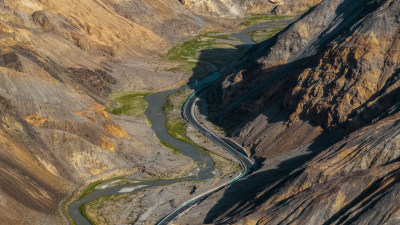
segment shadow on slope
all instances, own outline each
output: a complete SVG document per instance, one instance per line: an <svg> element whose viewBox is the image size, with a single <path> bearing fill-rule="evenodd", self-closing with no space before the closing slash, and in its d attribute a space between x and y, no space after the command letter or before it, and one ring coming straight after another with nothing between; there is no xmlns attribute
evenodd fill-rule
<svg viewBox="0 0 400 225"><path fill-rule="evenodd" d="M210 74L216 72L220 73L227 70L231 67L233 62L239 59L250 46L244 45L238 45L231 48L221 48L205 49L200 51L198 59L196 65L192 71L192 75L189 79L188 83L191 87L195 88L199 85L196 85L198 81L199 81L206 77Z"/></svg>
<svg viewBox="0 0 400 225"><path fill-rule="evenodd" d="M204 223L212 223L214 222L222 224L226 222L223 218L229 218L235 216L240 212L244 214L251 213L256 206L269 199L277 189L281 187L301 173L301 167L308 161L320 152L343 138L341 129L321 137L309 146L306 154L296 156L285 160L281 163L276 168L258 172L245 179L239 181L232 184L226 189L222 198L208 213ZM296 84L293 81L297 74L303 70L312 63L315 56L301 59L281 67L268 68L271 71L277 71L274 75L263 81L260 89L251 93L247 92L243 93L246 97L241 99L239 103L248 102L248 104L244 107L237 108L227 114L222 115L223 120L229 117L230 123L218 123L218 125L222 125L222 129L229 134L232 134L232 129L244 126L246 122L251 120L258 116L257 112L262 111L268 119L268 123L276 123L288 121L290 115L289 110L282 107L282 96ZM260 108L251 112L249 110L253 101L259 97L258 94L265 95L264 101L279 105L272 110L267 110ZM216 49L211 50L207 50L207 60L213 52L218 55L227 50ZM199 96L201 103L214 102L206 94ZM197 67L193 70L194 76L203 69L200 62ZM200 110L203 115L207 115L211 108L201 107ZM260 164L266 159L262 157L259 157L255 160ZM225 70L230 70L236 65L230 64ZM215 122L214 118L207 117L211 122ZM202 56L204 52L201 52L200 59L204 59ZM255 65L256 67L262 65Z"/></svg>
<svg viewBox="0 0 400 225"><path fill-rule="evenodd" d="M225 190L222 198L207 214L204 223L208 224L210 223L223 224L240 213L240 217L244 217L254 211L259 206L273 196L275 192L296 178L303 171L302 166L311 159L323 150L336 143L343 138L340 131L336 131L324 136L320 138L308 147L307 154L299 155L288 159L279 164L276 168L258 172L251 175L246 178L232 184Z"/></svg>
<svg viewBox="0 0 400 225"><path fill-rule="evenodd" d="M380 6L384 1L363 1L359 5L350 0L344 0L336 11L336 24L332 25L322 32L307 46L311 47L299 53L293 62L270 68L265 68L257 60L262 54L266 54L269 47L274 46L278 35L260 44L253 46L239 62L239 66L231 64L230 68L225 69L232 74L238 73L241 69L246 68L243 73L247 76L249 84L244 84L240 79L236 80L236 76L232 76L230 80L219 79L209 95L200 96L202 103L214 103L208 108L202 108L201 113L208 116L209 120L222 128L228 136L238 136L237 131L263 113L269 123L285 123L289 121L289 116L299 101L296 97L288 95L296 85L298 75L306 69L316 67L326 47L333 41L342 39L359 28L360 24L355 23ZM318 137L307 149L307 154L289 158L281 163L277 168L258 172L229 186L225 191L222 198L208 213L204 223L216 222L221 224L226 222L224 218L234 217L240 213L242 217L247 214L266 201L281 187L301 173L301 167L318 153L341 140L345 134L343 130L324 127L329 132ZM300 115L300 119L308 122L313 126L323 126L323 122L312 117ZM227 104L219 100L222 95L224 99L231 97ZM221 87L230 85L229 91L222 92ZM287 96L293 97L289 102L283 103ZM266 158L260 157L258 161L262 162ZM252 147L253 152L257 144ZM276 110L268 110L272 108Z"/></svg>

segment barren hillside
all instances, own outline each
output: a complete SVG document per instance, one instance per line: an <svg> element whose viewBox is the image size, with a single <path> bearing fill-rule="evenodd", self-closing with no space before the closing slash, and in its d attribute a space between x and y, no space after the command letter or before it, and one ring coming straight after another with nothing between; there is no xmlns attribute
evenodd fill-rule
<svg viewBox="0 0 400 225"><path fill-rule="evenodd" d="M253 47L242 59L240 65L225 75L209 96L208 100L219 98L211 113L214 120L247 149L261 163L261 168L251 176L204 202L202 207L206 208L213 204L212 209L203 214L204 222L251 224L397 224L400 206L398 201L399 169L399 102L400 0L325 0L277 36Z"/></svg>
<svg viewBox="0 0 400 225"><path fill-rule="evenodd" d="M128 174L144 175L150 177L172 177L180 174L190 167L191 160L185 157L171 154L171 150L161 146L155 138L144 117L119 117L110 115L105 109L109 93L120 90L131 90L147 92L171 88L185 83L190 76L182 72L167 71L177 65L159 57L180 40L196 34L203 29L218 25L220 18L211 18L225 13L200 13L202 7L192 6L186 7L177 0L126 1L106 0L0 0L0 199L0 224L61 224L60 214L62 203L73 191L92 180ZM276 8L279 3L266 3L272 6L264 12L262 3L239 3L248 5L245 14L270 12L273 8L284 10L286 3ZM305 6L299 7L300 12L318 1L305 1ZM297 11L297 3L288 8L287 13Z"/></svg>
<svg viewBox="0 0 400 225"><path fill-rule="evenodd" d="M254 14L264 14L271 13L279 15L299 13L305 11L322 1L320 0L299 0L295 1L289 0L181 0L182 4L197 14L202 15L208 16L223 17L233 18L242 17Z"/></svg>
<svg viewBox="0 0 400 225"><path fill-rule="evenodd" d="M57 218L60 201L78 187L95 178L135 173L162 176L171 176L181 173L190 163L189 159L170 155L170 150L159 146L144 119L134 119L122 120L108 114L103 107L109 93L118 88L126 88L148 90L168 87L184 79L183 75L175 74L166 71L157 73L157 59L153 59L151 65L148 58L155 58L170 45L166 40L166 36L154 32L150 29L120 15L110 5L100 1L37 1L22 0L18 1L0 1L1 12L0 17L0 122L0 167L1 171L0 192L0 224L52 224L61 223ZM200 23L193 31L204 25ZM171 162L164 163L166 159Z"/></svg>

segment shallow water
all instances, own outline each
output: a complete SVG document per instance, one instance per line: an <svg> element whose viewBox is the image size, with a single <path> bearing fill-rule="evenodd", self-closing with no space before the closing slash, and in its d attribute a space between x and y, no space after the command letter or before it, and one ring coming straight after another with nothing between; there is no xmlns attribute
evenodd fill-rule
<svg viewBox="0 0 400 225"><path fill-rule="evenodd" d="M145 98L148 102L148 107L145 113L147 117L151 122L153 130L159 139L168 143L178 149L179 149L180 153L193 159L198 166L198 174L176 179L141 181L134 184L130 184L120 185L103 189L96 189L91 193L80 199L73 202L68 208L69 214L75 223L81 225L90 225L90 222L86 218L81 215L79 208L81 205L97 199L102 196L111 195L116 195L130 193L136 193L153 187L169 185L181 181L199 181L206 180L214 176L212 172L214 168L214 163L211 157L207 154L198 150L198 149L171 136L168 132L166 125L166 117L162 109L163 106L166 102L169 95L187 88L195 88L215 80L219 77L220 73L213 73L206 78L196 84L191 85L175 89L152 94Z"/></svg>
<svg viewBox="0 0 400 225"><path fill-rule="evenodd" d="M252 39L248 32L250 32L259 30L263 30L270 29L280 24L286 26L296 20L296 18L290 18L286 19L277 21L269 21L261 22L257 24L242 30L238 33L231 34L231 37L238 38L236 39L240 40L243 44L250 45L256 44Z"/></svg>
<svg viewBox="0 0 400 225"><path fill-rule="evenodd" d="M214 163L211 157L207 154L198 150L198 149L191 145L181 141L171 136L168 132L166 125L166 117L163 112L162 107L166 103L168 96L174 93L185 89L187 87L183 87L177 89L156 93L150 95L145 98L148 101L149 105L145 113L147 117L151 122L153 130L158 138L163 141L173 146L179 150L181 154L189 157L193 159L198 166L199 170L198 175L198 180L205 180L213 177L212 172L214 168Z"/></svg>

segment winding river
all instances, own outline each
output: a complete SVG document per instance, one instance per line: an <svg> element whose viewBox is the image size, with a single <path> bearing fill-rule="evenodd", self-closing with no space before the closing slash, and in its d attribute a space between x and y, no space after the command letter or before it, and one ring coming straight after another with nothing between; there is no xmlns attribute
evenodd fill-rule
<svg viewBox="0 0 400 225"><path fill-rule="evenodd" d="M163 112L162 107L166 102L169 95L184 89L188 87L184 86L186 87L176 89L153 94L150 95L145 98L148 101L149 105L146 111L146 116L151 122L152 128L156 135L160 140L165 142L179 149L180 153L193 159L193 160L198 166L199 171L196 180L202 181L213 177L212 172L214 168L214 163L211 157L207 154L198 150L198 149L191 145L181 141L171 136L168 132L166 125L166 117Z"/></svg>
<svg viewBox="0 0 400 225"><path fill-rule="evenodd" d="M178 149L179 149L180 153L193 159L198 166L198 170L197 174L181 178L174 179L158 180L142 181L132 184L119 185L102 189L97 189L82 198L75 201L69 205L68 209L69 215L77 225L92 225L81 213L80 210L81 205L97 199L102 196L123 194L130 193L136 193L150 188L172 184L181 181L201 181L209 179L213 177L214 163L211 157L207 154L199 150L191 145L174 138L168 132L166 125L166 117L163 111L162 106L166 103L168 96L176 92L189 88L193 89L214 81L219 77L220 73L213 73L199 82L195 85L189 85L175 89L152 94L145 98L148 102L148 107L145 113L147 117L151 122L152 128L159 139L168 143Z"/></svg>
<svg viewBox="0 0 400 225"><path fill-rule="evenodd" d="M253 31L270 29L278 25L283 25L285 26L295 21L297 19L295 18L289 17L291 18L286 18L282 20L270 21L261 22L255 25L249 27L240 31L241 32L231 34L231 37L238 39L242 43L247 45L251 45L256 44L252 39L249 33Z"/></svg>
<svg viewBox="0 0 400 225"><path fill-rule="evenodd" d="M82 198L71 203L68 208L69 215L77 225L92 225L80 212L80 207L84 204L97 199L102 196L123 194L130 193L136 193L153 187L169 185L181 181L199 181L206 180L213 177L214 163L209 155L200 151L191 145L174 138L168 132L166 125L166 117L163 112L162 107L166 102L169 95L187 88L194 89L214 81L219 77L220 73L213 73L195 85L189 85L175 89L152 94L146 97L149 105L145 113L147 117L151 122L153 131L159 139L179 149L180 153L193 159L198 164L198 173L195 175L191 175L183 178L163 180L139 181L139 183L119 185L102 189L96 189ZM279 21L273 21L263 22L245 29L238 33L230 35L240 40L243 44L250 45L255 44L248 33L252 31L270 28L277 23L290 23L294 20L283 20Z"/></svg>

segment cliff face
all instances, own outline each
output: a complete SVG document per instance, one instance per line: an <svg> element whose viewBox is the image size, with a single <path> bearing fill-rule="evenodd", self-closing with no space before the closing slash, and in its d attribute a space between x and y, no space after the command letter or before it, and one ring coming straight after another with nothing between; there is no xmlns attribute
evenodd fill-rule
<svg viewBox="0 0 400 225"><path fill-rule="evenodd" d="M286 161L277 162L279 166L256 172L247 179L228 189L225 197L213 196L214 200L219 198L228 202L230 198L235 200L224 205L221 200L211 211L217 215L208 212L207 223L227 224L398 224L400 212L399 197L399 165L398 158L400 153L399 148L400 138L399 131L400 113L395 113L387 118L358 130L320 153L302 166L298 166L299 159L293 157ZM304 147L306 151L313 151L315 144L322 144L317 142L312 145ZM267 162L271 164L280 159L276 157ZM288 166L292 172L285 176Z"/></svg>
<svg viewBox="0 0 400 225"><path fill-rule="evenodd" d="M299 0L297 1L285 0L219 0L215 1L211 0L181 0L182 4L197 14L202 15L208 16L227 17L234 18L241 17L252 14L262 14L273 13L278 15L291 14L301 12L307 10L322 1L320 0Z"/></svg>
<svg viewBox="0 0 400 225"><path fill-rule="evenodd" d="M306 122L315 127L320 127L324 130L341 128L349 132L354 131L382 115L397 103L397 95L399 68L398 56L399 42L398 4L384 1L376 2L364 1L356 4L345 1L324 1L278 36L255 47L242 60L242 65L224 77L219 88L214 93L218 94L221 112L218 119L227 118L235 123L226 123L228 128L234 128L234 124L248 123L235 134L245 143L251 143L269 129L258 129L260 123L266 126L274 126L275 132L277 124L282 124L280 129L289 130L297 124ZM255 120L245 121L249 116L255 116ZM266 144L258 147L265 149ZM267 123L272 120L277 123Z"/></svg>
<svg viewBox="0 0 400 225"><path fill-rule="evenodd" d="M400 206L398 199L400 191L400 164L398 160L400 152L399 146L400 142L400 112L355 132L318 155L305 165L289 175L287 181L281 183L281 188L276 188L277 192L272 196L268 193L271 189L264 191L255 201L264 198L262 203L255 212L242 221L256 221L260 224L269 224L290 223L299 224L303 223L316 224L399 224Z"/></svg>
<svg viewBox="0 0 400 225"><path fill-rule="evenodd" d="M220 96L217 102L220 109L213 113L215 118L234 138L248 149L253 156L266 161L264 167L233 189L246 193L244 183L252 183L254 193L243 196L234 207L222 203L214 209L222 212L219 216L209 213L208 222L258 224L375 224L398 224L399 164L398 160L399 148L400 92L399 86L400 0L365 0L361 1L339 0L325 0L285 30L273 38L252 48L242 60L240 65L224 76L208 98ZM278 161L283 157L289 158L280 167L286 167L285 172L277 173L267 169L267 162ZM302 152L308 152L302 157L294 157Z"/></svg>

